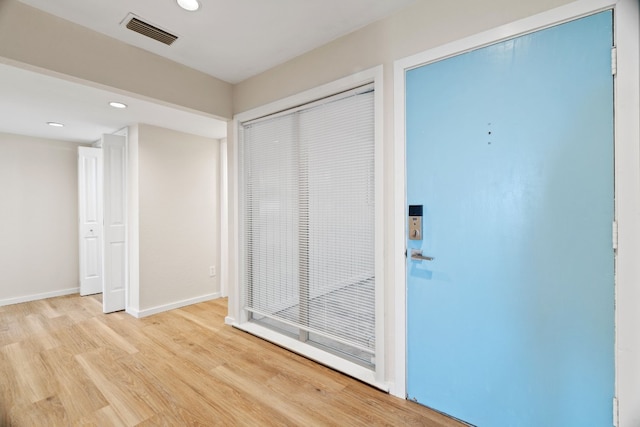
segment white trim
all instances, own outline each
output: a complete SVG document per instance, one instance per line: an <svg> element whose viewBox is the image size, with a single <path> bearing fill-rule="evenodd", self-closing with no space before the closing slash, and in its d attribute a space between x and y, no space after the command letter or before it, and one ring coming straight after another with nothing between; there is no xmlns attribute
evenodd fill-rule
<svg viewBox="0 0 640 427"><path fill-rule="evenodd" d="M9 305L16 304L33 301L50 298L75 294L79 294L79 286L74 288L70 288L54 291L42 293L4 299L0 300L0 306L4 306Z"/></svg>
<svg viewBox="0 0 640 427"><path fill-rule="evenodd" d="M139 222L140 217L139 208L140 195L139 188L139 125L135 125L131 128L127 128L127 178L127 211L128 215L127 222L128 226L127 235L128 276L125 303L125 311L128 313L138 312L140 296L140 255Z"/></svg>
<svg viewBox="0 0 640 427"><path fill-rule="evenodd" d="M614 7L616 3L615 0L581 0L544 12L468 37L398 60L394 61L394 70L406 70L444 59L477 49L525 34L533 32Z"/></svg>
<svg viewBox="0 0 640 427"><path fill-rule="evenodd" d="M343 78L296 94L270 103L235 115L234 119L238 124L289 109L296 107L300 105L318 100L328 96L360 86L367 83L374 82L376 91L381 91L382 85L382 66L380 65ZM237 133L235 137L237 141Z"/></svg>
<svg viewBox="0 0 640 427"><path fill-rule="evenodd" d="M239 190L240 186L239 155L240 151L239 142L239 134L240 122L235 115L232 122L232 145L227 145L227 153L229 156L229 148L232 148L232 154L233 171L227 175L230 176L233 174L233 183L229 188L233 201L233 208L234 216L231 228L232 237L228 240L230 244L232 240L236 244L229 248L235 261L233 265L234 271L233 278L230 282L228 305L228 315L225 319L226 323L231 324L237 321L247 320L241 318L241 304L242 298L241 289L242 277L241 266L243 262L243 257L241 248L242 244L240 237L240 225L243 220L239 208ZM231 267L232 263L227 263Z"/></svg>
<svg viewBox="0 0 640 427"><path fill-rule="evenodd" d="M346 90L342 90L302 104L264 116L261 116L254 119L243 121L243 125L250 125L277 118L291 115L291 114L312 109L317 106L323 105L338 100L362 93L366 93L374 89L373 81L368 83L358 84Z"/></svg>
<svg viewBox="0 0 640 427"><path fill-rule="evenodd" d="M347 374L359 380L376 387L386 392L390 391L387 383L378 381L374 372L367 368L308 344L306 344L294 338L287 336L255 323L247 322L243 324L233 324L234 327L257 336L268 341L322 364Z"/></svg>
<svg viewBox="0 0 640 427"><path fill-rule="evenodd" d="M239 159L242 148L239 133L241 123L292 108L369 83L374 83L375 133L375 222L376 326L376 367L375 372L312 346L292 339L291 349L312 359L387 391L389 386L383 385L387 378L385 374L385 335L386 325L385 321L384 246L384 221L383 130L384 113L383 108L383 66L380 65L346 77L238 114L233 118L233 141L234 183L233 194L236 216L233 233L237 240L236 253L236 274L229 300L229 314L224 322L232 324L244 330L259 326L248 323L247 313L242 308L243 295L240 285L243 281L242 265L244 261L242 236L238 229L243 222L243 213L239 208L240 191L242 184L239 169ZM361 370L366 370L369 374L363 375ZM275 333L265 328L259 328L270 332ZM266 338L272 341L276 339Z"/></svg>
<svg viewBox="0 0 640 427"><path fill-rule="evenodd" d="M390 392L392 395L402 398L407 398L406 383L406 234L406 194L405 190L406 176L405 157L406 153L405 134L405 66L399 60L394 62L394 187L394 227L393 240L394 253L392 254L394 262L394 312L395 316L394 323L394 368L393 381Z"/></svg>
<svg viewBox="0 0 640 427"><path fill-rule="evenodd" d="M140 310L136 310L131 308L127 308L126 312L137 318L141 318L167 311L183 307L194 304L208 301L220 298L220 292L215 292L217 293L208 294L188 299L178 301L171 303Z"/></svg>
<svg viewBox="0 0 640 427"><path fill-rule="evenodd" d="M639 56L638 3L633 0L580 0L542 13L399 60L394 62L394 169L394 232L395 334L395 358L394 383L390 393L400 397L406 397L406 323L405 205L405 73L409 69L495 43L611 8L615 9L615 36L618 58L615 109L616 212L620 239L616 262L616 392L619 403L619 419L621 427L640 426L640 342L637 338L637 331L640 327L640 316L637 308L640 304L640 264L636 261L640 250L640 131L638 120L640 116L639 97Z"/></svg>
<svg viewBox="0 0 640 427"><path fill-rule="evenodd" d="M119 135L125 137L125 168L123 172L125 179L125 184L124 205L126 232L125 237L126 241L125 248L125 310L129 305L129 300L130 294L129 290L130 286L129 282L130 278L130 264L131 260L130 253L130 234L129 232L130 226L129 222L130 218L130 213L129 206L131 198L131 187L129 183L130 179L129 175L130 171L129 131L129 127L127 126L113 133L115 135Z"/></svg>
<svg viewBox="0 0 640 427"><path fill-rule="evenodd" d="M637 0L620 0L616 3L615 24L615 37L617 49L617 73L615 77L615 149L616 219L618 226L618 246L616 262L616 395L618 402L618 425L622 427L640 426L640 341L637 336L640 325L640 266L638 259L640 252L640 158L640 43L639 6Z"/></svg>
<svg viewBox="0 0 640 427"><path fill-rule="evenodd" d="M222 138L219 144L219 174L220 182L219 186L220 214L219 227L220 231L219 264L219 284L221 297L226 297L229 295L228 290L228 280L229 276L228 271L229 234L228 219L228 204L229 206L228 193L229 186L228 179L228 149L227 138Z"/></svg>
<svg viewBox="0 0 640 427"><path fill-rule="evenodd" d="M385 259L384 245L385 241L385 232L384 209L385 204L384 181L384 126L383 66L373 69L374 93L374 132L375 136L374 147L375 157L374 174L375 196L375 234L374 238L375 274L376 279L375 294L376 305L375 310L376 317L375 326L376 339L375 358L376 371L374 385L388 382L388 377L386 373L387 347L386 333L387 327L385 303L386 298L385 271L384 265ZM388 384L384 390L389 391Z"/></svg>

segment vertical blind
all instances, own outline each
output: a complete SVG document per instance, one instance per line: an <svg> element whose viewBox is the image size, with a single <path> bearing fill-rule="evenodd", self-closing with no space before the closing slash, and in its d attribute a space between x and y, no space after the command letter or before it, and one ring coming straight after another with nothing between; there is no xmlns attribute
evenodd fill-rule
<svg viewBox="0 0 640 427"><path fill-rule="evenodd" d="M374 102L373 85L369 85L278 114L242 124L240 129L242 144L241 157L244 265L243 284L245 309L251 314L251 319L277 328L283 333L293 334L301 340L353 358L367 365L374 365L375 336L374 177Z"/></svg>

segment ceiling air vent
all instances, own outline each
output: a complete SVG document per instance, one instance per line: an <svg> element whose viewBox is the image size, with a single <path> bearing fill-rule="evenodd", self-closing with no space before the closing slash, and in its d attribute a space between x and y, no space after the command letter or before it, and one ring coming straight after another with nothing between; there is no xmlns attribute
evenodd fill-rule
<svg viewBox="0 0 640 427"><path fill-rule="evenodd" d="M167 45L170 45L178 39L178 36L174 35L155 26L143 21L132 14L129 14L124 20L126 28L150 38L151 38Z"/></svg>

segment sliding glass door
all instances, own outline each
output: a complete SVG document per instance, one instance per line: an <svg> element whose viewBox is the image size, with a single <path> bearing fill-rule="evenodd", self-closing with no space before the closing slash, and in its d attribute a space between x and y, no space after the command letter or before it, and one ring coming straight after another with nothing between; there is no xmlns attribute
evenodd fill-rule
<svg viewBox="0 0 640 427"><path fill-rule="evenodd" d="M374 98L373 85L367 85L307 105L242 124L240 129L242 142L241 163L242 195L241 199L244 261L244 309L250 313L250 319L311 345L317 346L368 367L375 367L375 275Z"/></svg>

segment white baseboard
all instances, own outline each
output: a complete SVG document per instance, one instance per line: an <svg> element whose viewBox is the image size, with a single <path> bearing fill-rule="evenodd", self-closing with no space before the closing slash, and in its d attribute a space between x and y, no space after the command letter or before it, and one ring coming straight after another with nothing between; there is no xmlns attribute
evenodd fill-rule
<svg viewBox="0 0 640 427"><path fill-rule="evenodd" d="M226 316L225 319L225 324L230 325L234 325L236 323L234 318L229 316Z"/></svg>
<svg viewBox="0 0 640 427"><path fill-rule="evenodd" d="M220 298L220 292L215 292L217 293L208 294L197 297L162 305L140 310L137 310L130 308L125 309L127 313L137 318L145 317L167 311L202 302L208 301Z"/></svg>
<svg viewBox="0 0 640 427"><path fill-rule="evenodd" d="M79 287L71 288L48 292L17 297L5 299L0 299L0 306L3 306L21 303L49 298L79 293Z"/></svg>

